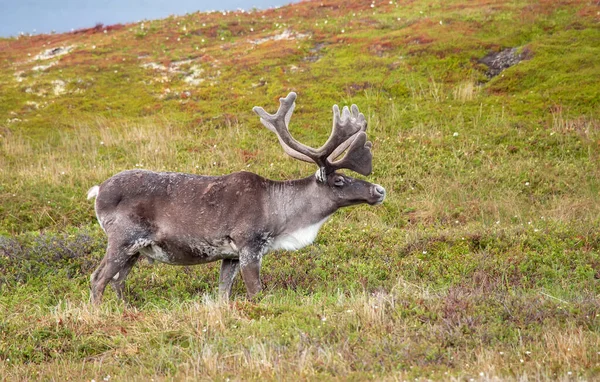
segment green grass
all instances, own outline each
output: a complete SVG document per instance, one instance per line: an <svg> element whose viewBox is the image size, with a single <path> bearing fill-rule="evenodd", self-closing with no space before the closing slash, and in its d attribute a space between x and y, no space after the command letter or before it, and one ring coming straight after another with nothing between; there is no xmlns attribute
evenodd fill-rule
<svg viewBox="0 0 600 382"><path fill-rule="evenodd" d="M194 14L72 34L28 36L0 40L0 379L15 380L228 380L348 380L471 380L592 380L600 376L600 239L600 177L599 40L597 7L588 2L392 2L349 4L331 0L251 13ZM247 302L242 282L236 283L231 304L215 303L219 264L183 268L139 262L128 279L129 306L121 305L110 290L100 309L89 305L89 277L104 254L105 238L85 197L87 189L124 169L140 168L218 175L245 169L276 180L304 177L314 172L313 166L286 158L272 133L262 127L251 108L259 104L271 112L290 90L299 94L290 129L300 141L318 147L329 135L332 105L356 103L369 120L369 137L373 141L374 173L367 178L386 187L389 196L381 207L360 206L339 211L324 225L314 245L299 251L269 254L262 265L265 291L259 301ZM527 59L490 79L479 59L490 52L512 47L527 52ZM31 60L42 51L60 46L75 46L68 54L44 61ZM252 43L289 29L296 39ZM191 74L203 80L193 85L184 79ZM57 62L43 71L32 68ZM158 70L141 66L154 62Z"/></svg>

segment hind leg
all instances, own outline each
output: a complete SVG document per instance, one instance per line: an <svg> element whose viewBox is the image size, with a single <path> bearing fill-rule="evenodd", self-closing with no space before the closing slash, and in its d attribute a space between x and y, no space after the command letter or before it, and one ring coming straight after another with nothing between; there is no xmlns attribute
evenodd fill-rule
<svg viewBox="0 0 600 382"><path fill-rule="evenodd" d="M109 239L109 242L105 256L98 267L91 276L91 300L95 305L101 303L103 294L107 284L117 275L117 281L121 276L120 272L124 272L123 281L129 271L135 262L132 258L138 259L137 249L132 245L117 244Z"/></svg>
<svg viewBox="0 0 600 382"><path fill-rule="evenodd" d="M133 267L139 258L139 254L135 254L128 259L121 270L118 271L116 275L111 278L110 282L112 287L115 292L120 300L125 300L123 295L125 287L125 280Z"/></svg>

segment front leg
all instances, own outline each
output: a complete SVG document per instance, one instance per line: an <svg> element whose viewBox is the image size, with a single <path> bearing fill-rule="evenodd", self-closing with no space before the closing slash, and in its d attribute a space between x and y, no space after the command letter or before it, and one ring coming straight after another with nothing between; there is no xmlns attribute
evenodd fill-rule
<svg viewBox="0 0 600 382"><path fill-rule="evenodd" d="M220 299L224 300L228 300L231 294L233 283L236 276L239 270L239 260L235 259L223 259L222 261L219 280L219 295Z"/></svg>
<svg viewBox="0 0 600 382"><path fill-rule="evenodd" d="M246 287L248 299L251 299L262 290L262 286L260 278L260 269L262 260L263 250L262 248L253 248L245 247L240 252L240 260L239 260L242 277Z"/></svg>

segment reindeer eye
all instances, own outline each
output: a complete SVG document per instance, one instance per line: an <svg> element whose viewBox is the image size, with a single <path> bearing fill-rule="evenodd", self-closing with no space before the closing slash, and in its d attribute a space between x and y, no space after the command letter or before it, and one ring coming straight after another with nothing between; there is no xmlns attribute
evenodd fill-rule
<svg viewBox="0 0 600 382"><path fill-rule="evenodd" d="M334 185L338 187L340 187L344 185L344 178L340 177L336 177L334 180Z"/></svg>

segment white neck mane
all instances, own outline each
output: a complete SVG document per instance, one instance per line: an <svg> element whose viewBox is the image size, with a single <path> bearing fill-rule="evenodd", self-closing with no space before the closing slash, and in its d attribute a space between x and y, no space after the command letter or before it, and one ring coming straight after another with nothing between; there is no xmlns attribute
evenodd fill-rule
<svg viewBox="0 0 600 382"><path fill-rule="evenodd" d="M271 250L287 250L291 251L299 249L311 244L315 239L321 227L329 217L329 216L314 224L299 229L293 232L285 233L275 237L270 247Z"/></svg>

